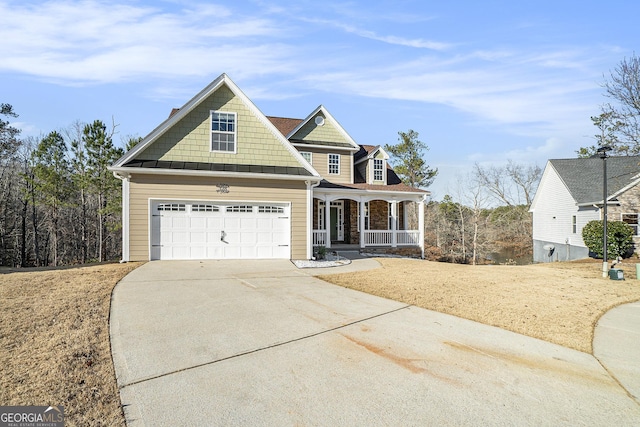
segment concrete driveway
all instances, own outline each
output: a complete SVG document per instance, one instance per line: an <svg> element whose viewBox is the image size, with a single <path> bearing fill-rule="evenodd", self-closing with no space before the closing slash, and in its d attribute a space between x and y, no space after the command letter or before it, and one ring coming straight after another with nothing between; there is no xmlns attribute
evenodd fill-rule
<svg viewBox="0 0 640 427"><path fill-rule="evenodd" d="M215 425L261 426L402 426L451 425L555 426L560 425L619 426L640 425L640 406L600 365L591 355L492 327L331 285L312 277L310 270L297 270L289 261L175 261L147 263L124 278L114 290L111 313L111 340L118 384L128 426L206 426ZM339 269L370 268L374 260L360 260Z"/></svg>

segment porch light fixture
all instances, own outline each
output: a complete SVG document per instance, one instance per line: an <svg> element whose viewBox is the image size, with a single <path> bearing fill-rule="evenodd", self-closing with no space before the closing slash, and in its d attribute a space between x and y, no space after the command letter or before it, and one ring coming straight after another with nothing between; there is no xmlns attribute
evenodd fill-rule
<svg viewBox="0 0 640 427"><path fill-rule="evenodd" d="M606 160L608 156L606 153L612 149L610 146L602 146L597 149L597 153L599 157L603 160L603 261L602 274L604 279L608 276L608 268L607 227L608 216L607 209L607 198L608 194L607 185L607 173Z"/></svg>

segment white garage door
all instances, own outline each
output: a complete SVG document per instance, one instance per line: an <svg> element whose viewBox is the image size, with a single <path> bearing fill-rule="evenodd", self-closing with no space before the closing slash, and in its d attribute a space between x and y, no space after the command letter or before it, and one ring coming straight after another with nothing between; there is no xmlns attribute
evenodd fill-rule
<svg viewBox="0 0 640 427"><path fill-rule="evenodd" d="M289 205L280 203L236 203L165 201L159 201L152 204L151 239L151 259L173 260L192 259L235 259L290 258L290 224Z"/></svg>

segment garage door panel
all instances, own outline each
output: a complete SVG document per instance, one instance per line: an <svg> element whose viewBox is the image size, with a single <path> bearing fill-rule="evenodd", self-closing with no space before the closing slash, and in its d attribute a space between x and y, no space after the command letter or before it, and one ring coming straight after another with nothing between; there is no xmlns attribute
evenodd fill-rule
<svg viewBox="0 0 640 427"><path fill-rule="evenodd" d="M206 228L209 229L213 229L220 230L222 229L224 224L223 222L223 218L219 217L220 218L211 218L211 217L206 219Z"/></svg>
<svg viewBox="0 0 640 427"><path fill-rule="evenodd" d="M256 242L256 233L251 231L252 230L248 230L246 231L241 233L240 236L240 244L244 246L251 244L255 244Z"/></svg>
<svg viewBox="0 0 640 427"><path fill-rule="evenodd" d="M191 244L200 246L205 245L206 245L208 239L207 238L207 234L206 232L198 231L194 231L190 232L190 240Z"/></svg>
<svg viewBox="0 0 640 427"><path fill-rule="evenodd" d="M192 219L191 217L190 225L191 229L193 229L206 230L207 226L207 218L203 217L193 217Z"/></svg>
<svg viewBox="0 0 640 427"><path fill-rule="evenodd" d="M290 254L288 243L290 223L287 213L289 206L273 204L269 206L246 204L227 205L221 202L163 202L153 204L151 223L151 259L225 259L288 258Z"/></svg>

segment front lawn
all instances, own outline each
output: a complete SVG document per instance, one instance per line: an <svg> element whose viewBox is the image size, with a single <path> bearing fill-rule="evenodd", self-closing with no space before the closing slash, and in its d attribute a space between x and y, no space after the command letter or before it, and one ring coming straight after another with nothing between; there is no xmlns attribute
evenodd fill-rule
<svg viewBox="0 0 640 427"><path fill-rule="evenodd" d="M17 406L30 405L64 405L66 426L125 426L116 383L110 348L108 324L111 292L116 283L129 272L137 267L139 263L123 264L104 264L84 267L0 273L0 364L2 371L0 378L0 404Z"/></svg>
<svg viewBox="0 0 640 427"><path fill-rule="evenodd" d="M640 281L636 280L635 264L631 263L622 264L627 281L615 281L602 278L602 262L594 260L521 266L474 266L404 259L380 258L383 268L363 272L320 276L324 280L342 286L506 329L582 351L591 353L594 327L600 317L609 309L623 303L640 300Z"/></svg>

